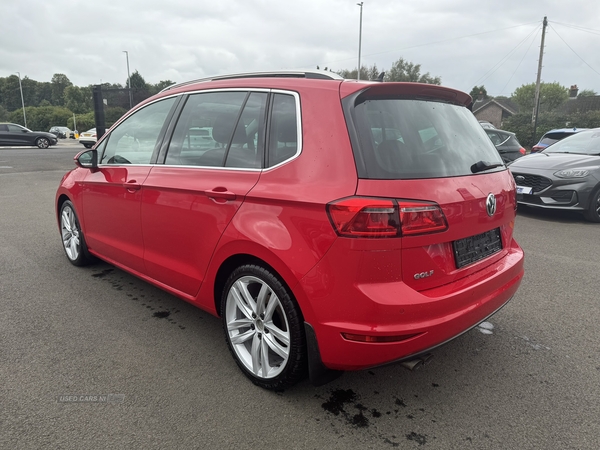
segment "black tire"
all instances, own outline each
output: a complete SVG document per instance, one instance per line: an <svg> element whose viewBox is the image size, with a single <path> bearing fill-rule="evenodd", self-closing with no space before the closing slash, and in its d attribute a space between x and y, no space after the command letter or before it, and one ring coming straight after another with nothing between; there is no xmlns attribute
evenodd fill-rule
<svg viewBox="0 0 600 450"><path fill-rule="evenodd" d="M49 147L50 146L50 142L49 139L43 137L39 137L35 142L35 144L38 148L43 149L45 149Z"/></svg>
<svg viewBox="0 0 600 450"><path fill-rule="evenodd" d="M600 186L598 186L593 192L590 198L588 208L584 212L584 216L586 220L597 223L600 223Z"/></svg>
<svg viewBox="0 0 600 450"><path fill-rule="evenodd" d="M229 349L240 369L255 384L266 389L279 391L289 387L306 377L307 371L306 341L302 314L297 304L277 275L265 268L258 265L243 265L233 271L226 283L222 294L221 313L225 338Z"/></svg>
<svg viewBox="0 0 600 450"><path fill-rule="evenodd" d="M91 263L95 260L89 253L85 241L73 204L67 200L62 204L59 217L61 233L61 237L63 242L63 248L69 262L76 266L83 266Z"/></svg>

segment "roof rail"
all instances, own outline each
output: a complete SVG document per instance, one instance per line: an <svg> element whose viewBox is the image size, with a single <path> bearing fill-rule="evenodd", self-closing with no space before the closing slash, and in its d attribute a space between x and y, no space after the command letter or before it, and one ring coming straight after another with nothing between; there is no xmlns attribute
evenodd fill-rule
<svg viewBox="0 0 600 450"><path fill-rule="evenodd" d="M296 71L285 70L283 71L276 71L254 72L215 76L198 79L171 85L161 90L161 92L180 87L196 83L223 80L243 78L269 78L273 77L280 78L305 78L314 79L337 80L344 80L341 76L333 72L317 70Z"/></svg>

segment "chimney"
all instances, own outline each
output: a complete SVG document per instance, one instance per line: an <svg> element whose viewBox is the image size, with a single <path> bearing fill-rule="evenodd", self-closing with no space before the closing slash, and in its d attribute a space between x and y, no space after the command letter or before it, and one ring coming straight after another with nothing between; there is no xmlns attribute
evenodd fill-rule
<svg viewBox="0 0 600 450"><path fill-rule="evenodd" d="M577 85L572 85L569 90L569 99L573 99L577 98L578 93L578 89Z"/></svg>

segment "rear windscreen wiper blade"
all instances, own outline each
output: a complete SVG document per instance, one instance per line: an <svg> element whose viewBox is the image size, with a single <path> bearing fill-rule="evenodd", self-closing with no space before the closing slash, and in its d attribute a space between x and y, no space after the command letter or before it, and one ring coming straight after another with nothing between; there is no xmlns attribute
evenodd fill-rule
<svg viewBox="0 0 600 450"><path fill-rule="evenodd" d="M476 173L480 172L499 167L503 167L505 165L502 163L498 163L490 164L484 161L479 161L471 166L471 169L472 173Z"/></svg>

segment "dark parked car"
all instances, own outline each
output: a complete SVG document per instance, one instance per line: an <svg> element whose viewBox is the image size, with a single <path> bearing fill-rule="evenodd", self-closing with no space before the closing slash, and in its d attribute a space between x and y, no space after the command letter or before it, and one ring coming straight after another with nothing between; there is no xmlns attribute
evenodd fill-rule
<svg viewBox="0 0 600 450"><path fill-rule="evenodd" d="M441 86L413 83L378 83L347 80L328 72L282 72L225 76L172 86L136 106L99 139L94 148L76 155L76 168L64 176L56 195L56 216L65 254L73 265L84 265L94 255L222 318L226 344L242 372L258 386L281 390L308 375L316 384L325 382L345 370L357 370L403 360L418 366L428 359L430 350L464 333L498 311L516 292L523 275L523 252L513 237L516 203L515 183L486 134L468 109L472 99L468 94Z"/></svg>
<svg viewBox="0 0 600 450"><path fill-rule="evenodd" d="M484 128L484 130L495 146L504 162L509 163L525 155L527 151L519 143L514 133L496 129Z"/></svg>
<svg viewBox="0 0 600 450"><path fill-rule="evenodd" d="M67 127L60 127L56 126L50 128L49 132L55 135L60 139L64 139L69 138L74 139L74 135L75 133Z"/></svg>
<svg viewBox="0 0 600 450"><path fill-rule="evenodd" d="M514 162L510 167L517 186L517 199L519 203L534 207L553 209L573 210L582 212L587 220L594 222L600 222L600 128L577 133L556 143L539 153L528 155Z"/></svg>
<svg viewBox="0 0 600 450"><path fill-rule="evenodd" d="M544 134L540 140L536 145L532 147L531 153L536 153L541 151L553 144L565 138L577 133L581 131L587 130L587 128L566 128L562 129L557 129L551 130Z"/></svg>
<svg viewBox="0 0 600 450"><path fill-rule="evenodd" d="M54 134L46 132L32 131L20 125L11 123L0 123L0 146L36 146L43 149L57 144L58 139Z"/></svg>

